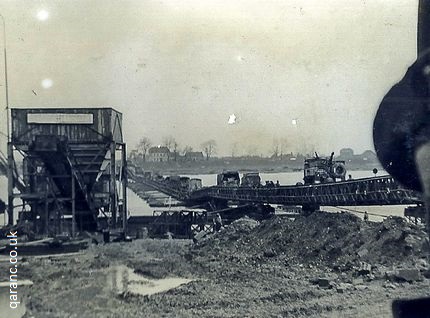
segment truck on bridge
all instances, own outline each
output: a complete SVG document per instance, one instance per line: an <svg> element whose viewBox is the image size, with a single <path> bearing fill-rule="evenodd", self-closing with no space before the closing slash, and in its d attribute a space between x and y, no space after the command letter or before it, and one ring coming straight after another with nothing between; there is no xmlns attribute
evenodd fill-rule
<svg viewBox="0 0 430 318"><path fill-rule="evenodd" d="M304 183L307 184L324 183L335 182L338 180L345 181L346 169L345 165L345 161L333 160L334 151L329 158L320 158L318 154L315 151L315 157L313 158L305 159L304 166Z"/></svg>
<svg viewBox="0 0 430 318"><path fill-rule="evenodd" d="M300 206L306 211L312 211L317 209L321 206L358 206L381 205L411 205L423 203L419 193L404 188L390 176L372 177L345 181L346 169L343 161L334 161L333 154L327 158L322 158L317 155L305 161L304 178L305 184L270 186L257 186L259 178L256 174L244 176L240 185L239 173L235 171L227 171L217 175L217 185L188 191L182 188L168 186L168 182L144 178L140 178L140 182L144 183L181 201L188 206L195 206L210 203L211 208L225 208L231 202L243 204L247 203L262 204L275 204L289 206Z"/></svg>

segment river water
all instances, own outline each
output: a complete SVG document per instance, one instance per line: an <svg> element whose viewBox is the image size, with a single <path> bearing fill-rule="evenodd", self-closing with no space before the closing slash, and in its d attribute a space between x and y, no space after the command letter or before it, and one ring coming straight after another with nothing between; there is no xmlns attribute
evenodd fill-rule
<svg viewBox="0 0 430 318"><path fill-rule="evenodd" d="M104 280L107 282L107 287L114 292L119 294L128 293L140 295L144 296L151 295L167 291L188 283L192 281L191 279L176 277L171 277L160 279L151 279L138 274L132 269L123 265L109 267L104 270L106 276Z"/></svg>
<svg viewBox="0 0 430 318"><path fill-rule="evenodd" d="M355 214L361 216L364 211L368 211L370 220L379 221L383 218L374 214L385 216L394 215L399 216L403 215L404 206L351 206L347 207L322 207L325 211L336 212L343 210L350 210L359 211ZM263 185L267 181L279 181L281 185L292 185L303 181L303 171L297 172L260 173ZM128 208L130 216L148 215L152 215L154 208L149 207L148 203L140 198L132 191L128 189ZM216 174L203 174L199 175L185 175L192 178L198 178L202 179L203 186L211 186L216 184ZM7 201L7 180L5 176L0 176L0 198L5 201ZM347 172L355 179L369 177L373 176L372 171L359 170ZM5 224L6 218L4 215L0 215L0 225ZM172 207L171 209L179 210L184 207Z"/></svg>

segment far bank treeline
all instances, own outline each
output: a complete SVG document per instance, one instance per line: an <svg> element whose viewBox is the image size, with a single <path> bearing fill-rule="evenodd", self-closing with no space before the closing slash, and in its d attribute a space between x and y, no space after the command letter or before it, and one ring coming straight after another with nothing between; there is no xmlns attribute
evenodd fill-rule
<svg viewBox="0 0 430 318"><path fill-rule="evenodd" d="M233 149L231 155L222 157L217 156L217 142L212 139L208 140L201 144L199 148L195 149L189 145L181 146L172 135L163 138L161 145L154 145L149 138L145 137L141 138L138 144L129 152L129 162L146 170L169 172L178 171L182 173L216 173L224 169L245 171L248 170L257 170L262 172L295 171L303 169L303 165L305 158L309 158L314 155L314 151L306 154L283 151L281 147L273 147L273 151L266 156L253 154L237 155L237 146ZM355 154L353 149L349 148L344 148L335 156L336 160L344 160L348 169L372 169L380 166L375 153L369 149L361 154ZM321 157L325 154L319 154Z"/></svg>

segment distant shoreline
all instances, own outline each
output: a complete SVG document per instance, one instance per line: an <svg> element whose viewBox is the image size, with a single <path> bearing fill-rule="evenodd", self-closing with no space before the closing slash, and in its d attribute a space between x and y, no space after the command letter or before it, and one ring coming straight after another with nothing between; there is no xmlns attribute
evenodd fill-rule
<svg viewBox="0 0 430 318"><path fill-rule="evenodd" d="M231 166L197 167L173 167L163 166L156 166L148 167L144 168L144 171L148 171L155 172L162 174L194 175L211 174L217 174L223 171L230 170L237 171L241 173L255 171L261 173L276 173L299 172L303 172L303 168L271 167L246 166L246 167L235 166ZM346 171L367 171L371 172L375 166L369 167L351 167ZM383 170L381 167L377 166L377 169L381 171Z"/></svg>

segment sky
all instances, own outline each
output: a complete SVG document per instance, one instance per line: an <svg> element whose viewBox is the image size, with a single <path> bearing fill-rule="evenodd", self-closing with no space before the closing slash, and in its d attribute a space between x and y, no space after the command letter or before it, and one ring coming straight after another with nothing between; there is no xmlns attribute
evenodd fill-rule
<svg viewBox="0 0 430 318"><path fill-rule="evenodd" d="M292 0L274 1L238 0L234 1L168 0L155 1L137 0L58 0L52 1L0 0L0 14L5 18L10 107L112 107L123 113L124 136L129 149L133 149L141 137L148 137L154 145L161 144L164 136L173 135L181 147L190 146L199 151L202 142L212 139L217 141L217 155L246 154L269 155L274 144L282 140L283 152L308 152L314 150L324 153L337 152L344 147L351 147L358 153L373 148L372 137L373 118L384 95L404 74L416 57L417 1L405 0ZM4 63L0 62L0 105L2 114L0 132L5 132ZM0 134L0 143L4 145L5 137Z"/></svg>

